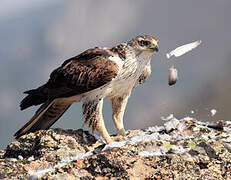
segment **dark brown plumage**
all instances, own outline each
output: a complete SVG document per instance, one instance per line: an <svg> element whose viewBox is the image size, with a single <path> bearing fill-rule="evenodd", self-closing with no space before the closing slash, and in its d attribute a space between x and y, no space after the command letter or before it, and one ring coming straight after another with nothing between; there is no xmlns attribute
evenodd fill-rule
<svg viewBox="0 0 231 180"><path fill-rule="evenodd" d="M126 45L125 44L121 44L119 45L114 47L110 50L116 54L118 54L121 59L124 60L125 60L126 56L126 52L125 51L126 49Z"/></svg>

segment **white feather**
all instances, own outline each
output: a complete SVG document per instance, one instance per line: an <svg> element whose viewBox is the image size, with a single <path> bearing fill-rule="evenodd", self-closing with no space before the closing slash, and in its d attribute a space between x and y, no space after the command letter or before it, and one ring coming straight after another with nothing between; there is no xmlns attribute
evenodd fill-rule
<svg viewBox="0 0 231 180"><path fill-rule="evenodd" d="M166 56L168 59L172 56L178 57L188 52L197 47L201 44L202 41L200 40L187 44L183 45L179 47L174 50L173 50L170 52L166 54Z"/></svg>
<svg viewBox="0 0 231 180"><path fill-rule="evenodd" d="M119 56L112 56L108 57L108 59L116 63L119 67L121 69L124 63Z"/></svg>
<svg viewBox="0 0 231 180"><path fill-rule="evenodd" d="M178 79L178 73L177 69L176 69L173 67L171 67L168 72L168 82L170 86L174 85Z"/></svg>
<svg viewBox="0 0 231 180"><path fill-rule="evenodd" d="M217 110L215 109L213 109L209 112L211 112L211 116L214 116L216 114Z"/></svg>

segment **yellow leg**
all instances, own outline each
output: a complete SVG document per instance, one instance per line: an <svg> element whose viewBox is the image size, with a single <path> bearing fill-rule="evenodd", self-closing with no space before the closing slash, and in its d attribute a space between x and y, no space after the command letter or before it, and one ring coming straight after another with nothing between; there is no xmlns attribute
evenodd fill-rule
<svg viewBox="0 0 231 180"><path fill-rule="evenodd" d="M116 97L111 99L112 109L112 119L114 123L117 130L119 136L120 135L125 136L125 131L123 123L123 119L124 113L127 103L128 99L130 95L131 94L127 94L119 97Z"/></svg>

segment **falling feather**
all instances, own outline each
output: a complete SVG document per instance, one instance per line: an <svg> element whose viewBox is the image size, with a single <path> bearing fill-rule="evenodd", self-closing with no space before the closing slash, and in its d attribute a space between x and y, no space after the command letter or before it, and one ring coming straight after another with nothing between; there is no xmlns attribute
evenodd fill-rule
<svg viewBox="0 0 231 180"><path fill-rule="evenodd" d="M169 86L171 86L175 84L178 79L178 74L177 69L176 69L173 67L171 67L168 72L168 82Z"/></svg>
<svg viewBox="0 0 231 180"><path fill-rule="evenodd" d="M187 44L183 45L179 47L174 50L173 50L170 52L166 54L166 56L168 59L173 56L178 57L188 52L197 47L201 44L202 41L200 40Z"/></svg>
<svg viewBox="0 0 231 180"><path fill-rule="evenodd" d="M209 112L211 112L211 116L214 116L216 114L217 110L215 109L213 109Z"/></svg>

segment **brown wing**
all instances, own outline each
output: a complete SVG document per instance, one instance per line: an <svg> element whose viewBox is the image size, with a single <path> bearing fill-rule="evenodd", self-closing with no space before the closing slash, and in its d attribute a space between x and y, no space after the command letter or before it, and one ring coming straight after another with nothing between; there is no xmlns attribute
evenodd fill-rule
<svg viewBox="0 0 231 180"><path fill-rule="evenodd" d="M46 85L47 90L50 97L58 97L63 96L61 97L71 96L74 94L79 94L87 92L97 88L109 82L114 78L115 78L118 72L118 67L116 63L107 58L111 55L104 52L106 50L96 49L99 51L91 51L79 56L70 59L64 62L62 66L53 71L47 84ZM101 50L101 55L100 53Z"/></svg>
<svg viewBox="0 0 231 180"><path fill-rule="evenodd" d="M20 105L21 109L22 110L34 105L42 104L48 100L50 100L61 97L68 97L79 94L87 92L100 87L109 82L116 77L119 69L116 63L108 59L108 57L115 55L112 51L98 48L93 48L95 49L90 49L77 56L67 60L62 64L62 66L56 69L51 73L50 78L47 83L38 88L24 92L29 95L23 99Z"/></svg>

